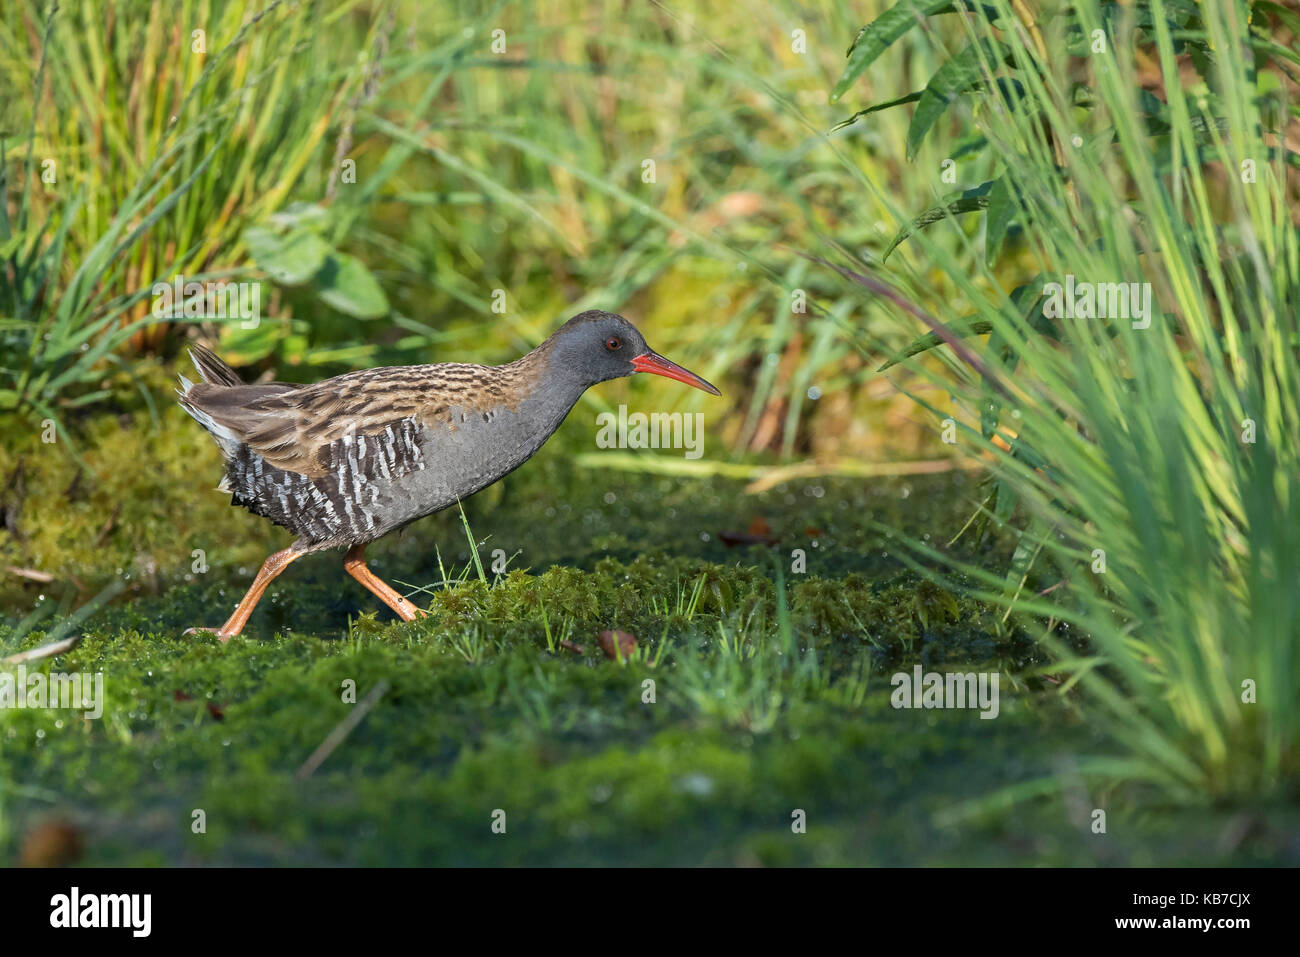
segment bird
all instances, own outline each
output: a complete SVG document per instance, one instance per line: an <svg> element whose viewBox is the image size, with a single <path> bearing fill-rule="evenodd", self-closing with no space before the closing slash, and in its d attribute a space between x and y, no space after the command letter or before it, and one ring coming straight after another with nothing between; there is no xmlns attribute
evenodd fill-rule
<svg viewBox="0 0 1300 957"><path fill-rule="evenodd" d="M189 352L201 382L179 376L178 403L212 436L224 459L224 476L217 489L232 493L231 502L297 535L294 542L267 557L235 611L221 628L195 627L185 633L214 632L222 642L241 633L268 585L293 561L315 551L345 548L344 569L406 622L425 614L367 568L366 545L419 519L456 504L503 478L532 457L558 428L585 391L600 382L644 372L668 377L720 397L720 391L704 379L653 351L630 320L613 313L590 309L572 317L536 348L512 362L494 366L455 362L358 370L311 384L247 383L210 349L196 343Z"/></svg>

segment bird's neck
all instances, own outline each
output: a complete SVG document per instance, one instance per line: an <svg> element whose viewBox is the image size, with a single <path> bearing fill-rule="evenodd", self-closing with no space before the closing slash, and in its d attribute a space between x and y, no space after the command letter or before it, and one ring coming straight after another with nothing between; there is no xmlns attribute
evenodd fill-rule
<svg viewBox="0 0 1300 957"><path fill-rule="evenodd" d="M522 357L497 369L509 374L518 383L522 393L533 398L545 398L544 404L554 408L562 408L567 413L591 384L575 370L572 364L562 361L556 350L557 340L552 336Z"/></svg>
<svg viewBox="0 0 1300 957"><path fill-rule="evenodd" d="M532 351L511 363L496 368L514 384L519 400L519 411L533 422L543 441L557 428L590 385L572 371L568 364L560 362L554 354L554 340L548 339Z"/></svg>

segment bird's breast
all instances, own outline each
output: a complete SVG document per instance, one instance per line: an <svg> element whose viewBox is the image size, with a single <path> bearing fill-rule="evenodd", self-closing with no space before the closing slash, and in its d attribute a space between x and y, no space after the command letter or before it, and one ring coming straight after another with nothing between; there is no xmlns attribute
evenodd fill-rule
<svg viewBox="0 0 1300 957"><path fill-rule="evenodd" d="M418 432L419 468L408 472L377 491L384 511L394 527L453 505L493 483L526 462L556 430L573 405L524 401L512 409L504 406L484 412L451 405L437 421L423 423Z"/></svg>

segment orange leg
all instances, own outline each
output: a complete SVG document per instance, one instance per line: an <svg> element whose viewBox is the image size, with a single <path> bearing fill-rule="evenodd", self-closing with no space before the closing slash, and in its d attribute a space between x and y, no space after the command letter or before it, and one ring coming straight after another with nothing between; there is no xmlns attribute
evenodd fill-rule
<svg viewBox="0 0 1300 957"><path fill-rule="evenodd" d="M223 642L240 633L246 624L252 612L268 586L288 565L304 553L295 551L292 547L273 554L264 562L255 579L233 614L223 626L215 632ZM203 628L190 628L184 634L212 630Z"/></svg>
<svg viewBox="0 0 1300 957"><path fill-rule="evenodd" d="M365 544L358 544L349 549L344 558L344 567L349 574L375 595L405 621L409 621L425 616L425 612L403 597L369 570L364 561Z"/></svg>

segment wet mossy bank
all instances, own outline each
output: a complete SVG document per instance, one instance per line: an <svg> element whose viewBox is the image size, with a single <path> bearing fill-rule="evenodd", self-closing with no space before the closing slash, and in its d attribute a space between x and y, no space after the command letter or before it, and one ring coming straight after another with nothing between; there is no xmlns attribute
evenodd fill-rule
<svg viewBox="0 0 1300 957"><path fill-rule="evenodd" d="M997 720L982 720L976 710L895 710L887 676L757 639L737 650L705 615L667 628L670 647L622 665L594 651L548 650L544 632L467 623L453 629L432 621L382 627L364 619L345 636L280 634L268 639L184 639L115 625L55 661L59 670L105 671L104 718L92 722L65 711L9 711L3 728L4 854L32 861L32 837L55 820L74 827L89 864L420 864L559 863L790 864L1129 864L1280 863L1296 861L1294 814L1265 810L1249 820L1248 840L1232 843L1241 815L1147 807L1138 795L1091 792L1070 770L1075 756L1105 749L1083 718L1050 693L1036 692L1005 674ZM360 699L382 682L387 689L353 732L304 780L299 773L306 759L351 712L350 685ZM953 819L953 812L1016 784L1042 794L1011 807L999 803ZM1107 811L1107 833L1090 830L1095 806Z"/></svg>
<svg viewBox="0 0 1300 957"><path fill-rule="evenodd" d="M35 668L104 674L103 718L50 709L0 709L0 856L41 863L71 855L88 864L343 863L378 864L596 863L839 864L1040 863L1095 864L1295 862L1298 856L1291 813L1263 807L1242 826L1240 814L1148 807L1141 794L1097 792L1070 771L1075 759L1107 750L1075 703L1034 672L1041 659L1031 639L981 604L916 577L867 517L945 543L979 502L979 487L964 474L890 481L807 479L749 496L741 483L578 470L561 451L545 451L527 468L465 506L484 570L480 579L459 513L439 514L374 547L372 569L418 595L430 618L397 624L326 553L301 560L272 586L245 634L223 645L211 636L182 637L185 626L218 623L242 593L262 554L284 542L250 515L227 508L191 466L157 488L157 499L128 502L77 578L87 590L122 575L130 593L87 622L80 646ZM998 673L1000 701L995 721L974 710L895 710L889 678L915 666ZM70 585L12 580L2 652L40 645L60 623L56 612L23 634L22 618ZM385 689L351 734L308 776L302 765L374 687ZM639 648L626 664L605 657L596 635L613 627L635 635ZM957 543L992 568L1006 560L1008 542ZM1041 795L1015 804L972 804L1014 786ZM49 487L28 483L28 509L45 500ZM1091 809L1107 810L1107 833L1093 833ZM60 821L73 844L44 839ZM146 535L135 524L151 515L159 521Z"/></svg>

